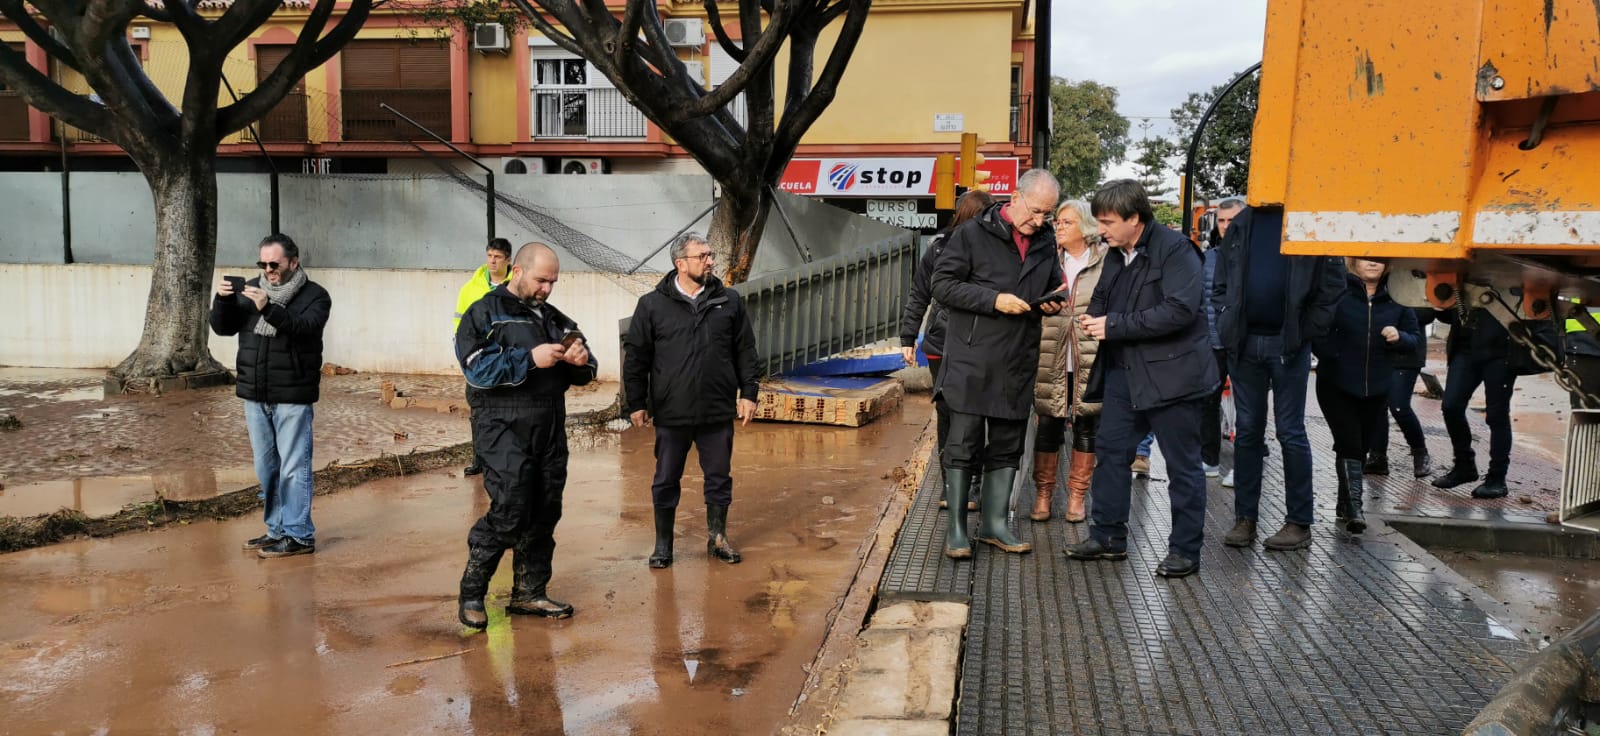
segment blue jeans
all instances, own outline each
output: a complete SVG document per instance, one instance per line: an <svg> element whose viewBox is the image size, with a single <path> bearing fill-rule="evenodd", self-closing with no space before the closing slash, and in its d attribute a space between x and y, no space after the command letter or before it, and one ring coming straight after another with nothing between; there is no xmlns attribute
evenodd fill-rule
<svg viewBox="0 0 1600 736"><path fill-rule="evenodd" d="M1476 468L1472 432L1466 417L1467 404L1479 385L1484 385L1486 404L1485 421L1490 431L1490 458L1487 476L1503 480L1508 470L1510 453L1513 441L1509 407L1516 377L1509 369L1504 358L1479 359L1464 351L1449 361L1444 395L1441 406L1444 421L1451 440L1455 464Z"/></svg>
<svg viewBox="0 0 1600 736"><path fill-rule="evenodd" d="M1130 513L1132 476L1127 469L1133 460L1138 440L1153 431L1161 445L1170 481L1168 490L1173 522L1168 551L1198 561L1203 539L1206 502L1206 480L1201 465L1201 420L1204 398L1139 411L1132 408L1125 368L1113 367L1106 372L1103 407L1095 443L1097 463L1090 485L1092 525L1090 535L1110 549L1127 549L1127 523Z"/></svg>
<svg viewBox="0 0 1600 736"><path fill-rule="evenodd" d="M313 490L313 470L312 465L314 408L309 404L265 404L246 400L245 413L254 456L254 467L261 486L267 535L277 539L289 537L303 544L313 544L315 531L311 518Z"/></svg>
<svg viewBox="0 0 1600 736"><path fill-rule="evenodd" d="M1139 443L1136 451L1136 455L1148 458L1151 454L1151 450L1156 438L1156 434L1152 431L1145 436Z"/></svg>
<svg viewBox="0 0 1600 736"><path fill-rule="evenodd" d="M1307 526L1313 523L1312 458L1304 420L1310 369L1310 346L1305 344L1294 356L1283 356L1281 336L1248 335L1241 352L1229 352L1229 370L1236 410L1237 437L1235 449L1235 517L1242 519L1258 520L1265 451L1265 432L1268 396L1271 392L1277 437L1282 451L1285 483L1287 522Z"/></svg>

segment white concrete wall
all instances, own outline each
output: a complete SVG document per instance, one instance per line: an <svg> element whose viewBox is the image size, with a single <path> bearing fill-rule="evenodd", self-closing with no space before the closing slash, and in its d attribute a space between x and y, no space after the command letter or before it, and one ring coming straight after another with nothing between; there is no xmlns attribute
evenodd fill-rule
<svg viewBox="0 0 1600 736"><path fill-rule="evenodd" d="M0 351L0 366L110 368L122 360L139 344L152 269L143 266L0 264ZM452 319L456 295L466 275L462 272L426 270L308 269L308 275L331 293L334 307L325 334L325 360L357 370L412 373L458 373L453 353ZM631 315L638 295L652 287L659 273L633 278L589 272L563 272L550 302L576 320L589 338L603 380L620 380L618 321ZM236 339L211 336L212 355L231 368L236 356ZM256 276L253 270L219 269L217 274Z"/></svg>

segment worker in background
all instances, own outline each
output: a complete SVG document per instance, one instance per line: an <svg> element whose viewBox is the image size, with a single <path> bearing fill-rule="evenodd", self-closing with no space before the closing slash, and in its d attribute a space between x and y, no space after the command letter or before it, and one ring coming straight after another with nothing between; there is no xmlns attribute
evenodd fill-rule
<svg viewBox="0 0 1600 736"><path fill-rule="evenodd" d="M1600 395L1600 324L1596 318L1594 308L1575 304L1565 322L1565 366L1577 375L1582 392L1592 395ZM1577 409L1600 410L1600 402L1585 399L1577 393L1571 393L1571 407Z"/></svg>
<svg viewBox="0 0 1600 736"><path fill-rule="evenodd" d="M510 263L512 247L509 241L503 238L492 238L486 249L485 264L476 270L459 291L454 316L453 332L458 329L462 317L470 307L493 289L506 281L510 275ZM477 475L483 472L482 460L477 448L477 437L474 431L473 442L473 461L462 471L465 476Z"/></svg>

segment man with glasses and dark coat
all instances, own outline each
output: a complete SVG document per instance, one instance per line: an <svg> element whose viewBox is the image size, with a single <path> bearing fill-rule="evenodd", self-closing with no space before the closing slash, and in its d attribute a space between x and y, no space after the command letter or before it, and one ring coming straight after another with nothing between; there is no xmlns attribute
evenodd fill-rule
<svg viewBox="0 0 1600 736"><path fill-rule="evenodd" d="M932 297L949 309L943 368L934 387L935 396L949 404L950 425L942 460L949 518L944 554L955 559L971 558L973 552L967 536L966 497L973 477L982 472L978 540L1007 552L1027 553L1032 545L1016 537L1007 526L1008 506L1023 449L1037 375L1042 327L1040 314L1056 314L1061 302L1031 304L1063 286L1064 278L1052 230L1046 221L1056 209L1060 186L1049 172L1037 168L1022 174L1010 203L993 205L952 232L932 276Z"/></svg>
<svg viewBox="0 0 1600 736"><path fill-rule="evenodd" d="M313 490L313 408L319 397L323 347L322 335L331 311L331 298L325 289L310 280L300 266L298 246L287 235L273 234L260 242L258 266L264 275L248 281L227 276L218 283L208 322L217 335L238 335L236 396L244 400L245 414L264 505L266 533L243 543L246 550L256 550L261 558L272 558L314 553L314 528L311 518Z"/></svg>
<svg viewBox="0 0 1600 736"><path fill-rule="evenodd" d="M652 487L656 546L648 559L649 568L662 569L672 565L675 513L681 494L681 480L690 446L696 447L703 474L708 533L707 554L732 565L741 561L726 532L727 513L732 500L731 458L735 418L746 424L755 416L760 367L751 322L738 292L726 288L712 272L714 257L704 235L688 232L675 239L669 248L674 267L653 290L640 298L626 334L623 367L625 408L635 428L654 423L656 467Z"/></svg>

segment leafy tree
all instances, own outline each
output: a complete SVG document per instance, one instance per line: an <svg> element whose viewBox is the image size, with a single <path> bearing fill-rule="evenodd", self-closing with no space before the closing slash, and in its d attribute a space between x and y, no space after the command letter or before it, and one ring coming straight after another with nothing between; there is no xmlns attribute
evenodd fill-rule
<svg viewBox="0 0 1600 736"><path fill-rule="evenodd" d="M1108 163L1120 160L1127 154L1129 121L1115 110L1118 94L1116 88L1088 80L1074 83L1058 77L1052 79L1051 100L1053 107L1049 169L1060 180L1062 195L1070 197L1080 197L1092 192L1101 182L1104 169Z"/></svg>
<svg viewBox="0 0 1600 736"><path fill-rule="evenodd" d="M718 182L722 194L707 237L731 284L744 281L751 268L780 178L803 136L832 101L866 23L872 0L703 0L715 41L739 66L723 83L708 91L702 78L692 78L669 42L655 1L628 0L619 14L599 0L445 0L433 13L454 23L501 16L510 5L520 9L524 22L560 47L589 61L638 110L683 148ZM816 67L818 45L824 29L836 21L841 24L820 71ZM780 113L777 78L781 70L785 81ZM745 106L745 124L735 118L736 104ZM730 24L737 24L738 34L730 34L724 24L725 9ZM786 51L788 64L780 68L776 60Z"/></svg>
<svg viewBox="0 0 1600 736"><path fill-rule="evenodd" d="M1180 229L1182 222L1182 209L1180 205L1169 203L1155 203L1152 207L1157 223L1176 229Z"/></svg>
<svg viewBox="0 0 1600 736"><path fill-rule="evenodd" d="M1259 93L1259 72L1239 84L1220 104L1207 125L1198 147L1192 183L1198 199L1209 199L1246 192L1248 182L1252 134ZM1175 144L1180 154L1186 152L1201 116L1225 86L1225 82L1204 93L1191 93L1185 102L1172 110Z"/></svg>
<svg viewBox="0 0 1600 736"><path fill-rule="evenodd" d="M111 372L126 382L222 368L208 350L205 318L215 262L217 231L216 151L221 140L268 114L308 71L326 62L355 35L374 6L373 0L348 0L343 18L327 31L336 0L316 0L287 58L259 84L230 105L219 105L227 55L270 19L283 0L234 0L224 12L201 12L196 0L0 0L0 12L59 66L80 72L97 95L88 98L71 92L59 81L29 65L24 55L0 43L0 78L34 107L62 122L119 145L141 170L153 194L156 217L156 253L142 336L138 347ZM139 17L175 25L189 52L182 99L175 106L151 81L129 43L128 26Z"/></svg>
<svg viewBox="0 0 1600 736"><path fill-rule="evenodd" d="M1136 166L1136 177L1151 197L1159 197L1171 190L1167 185L1167 175L1173 167L1172 160L1181 153L1176 144L1164 138L1157 137L1144 139L1134 145L1140 152L1134 162Z"/></svg>

